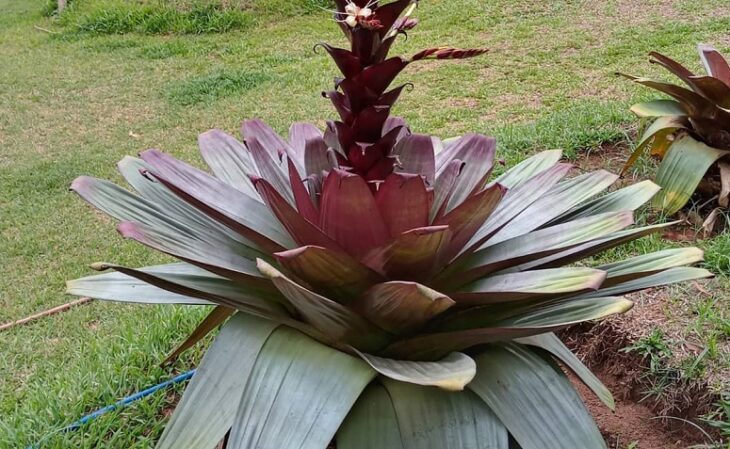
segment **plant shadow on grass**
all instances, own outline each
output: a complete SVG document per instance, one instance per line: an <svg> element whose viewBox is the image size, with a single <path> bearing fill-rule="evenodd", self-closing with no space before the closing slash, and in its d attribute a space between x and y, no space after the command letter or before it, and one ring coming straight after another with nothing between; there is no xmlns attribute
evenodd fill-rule
<svg viewBox="0 0 730 449"><path fill-rule="evenodd" d="M220 70L207 75L190 79L170 86L167 91L167 99L175 104L186 106L213 101L223 97L247 91L254 88L271 79L269 75L258 72Z"/></svg>

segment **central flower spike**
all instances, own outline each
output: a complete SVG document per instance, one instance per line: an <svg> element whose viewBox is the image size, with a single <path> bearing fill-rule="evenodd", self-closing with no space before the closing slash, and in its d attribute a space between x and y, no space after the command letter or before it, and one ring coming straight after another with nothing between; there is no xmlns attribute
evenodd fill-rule
<svg viewBox="0 0 730 449"><path fill-rule="evenodd" d="M450 48L434 48L425 50L408 59L397 57L388 58L388 53L399 34L416 26L417 21L409 17L417 4L412 0L400 0L380 6L376 1L337 2L338 9L334 15L351 44L350 50L322 44L332 57L342 73L343 78L336 78L333 91L323 92L332 102L340 117L339 121L329 122L324 137L327 147L333 150L328 159L340 169L359 175L365 179L373 190L391 173L398 168L409 172L407 157L419 158L417 154L400 155L397 151L400 140L410 134L404 120L390 116L391 109L405 87L401 85L389 90L389 86L404 68L411 62L429 58L448 59L461 59L480 55L488 51L484 49L463 50ZM407 153L428 153L427 147ZM327 157L320 155L319 160Z"/></svg>

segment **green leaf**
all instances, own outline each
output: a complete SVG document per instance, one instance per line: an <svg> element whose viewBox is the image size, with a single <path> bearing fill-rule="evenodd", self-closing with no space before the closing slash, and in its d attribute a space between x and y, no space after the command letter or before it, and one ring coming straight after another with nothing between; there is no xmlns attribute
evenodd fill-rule
<svg viewBox="0 0 730 449"><path fill-rule="evenodd" d="M156 447L158 449L212 449L226 434L232 425L248 380L261 349L278 324L239 313L230 319L205 355Z"/></svg>
<svg viewBox="0 0 730 449"><path fill-rule="evenodd" d="M267 207L226 183L159 150L150 149L140 153L140 157L153 168L148 173L152 177L163 184L177 196L200 210L215 220L229 227L257 244L257 247L270 252L278 251L295 246L289 234L283 229Z"/></svg>
<svg viewBox="0 0 730 449"><path fill-rule="evenodd" d="M108 181L85 176L81 176L73 181L71 189L94 207L118 220L138 223L170 236L175 240L190 239L200 239L211 244L215 244L222 249L235 253L240 257L255 257L260 254L251 241L244 238L232 235L230 231L223 231L220 225L212 224L209 218L201 217L199 212L179 209L177 203L174 208L168 209L169 201L163 202L155 202L156 198L150 200L132 193ZM144 179L147 184L155 184L151 181ZM133 160L125 162L133 164ZM186 209L192 208L188 205Z"/></svg>
<svg viewBox="0 0 730 449"><path fill-rule="evenodd" d="M459 306L467 306L517 301L532 298L548 298L555 295L588 290L598 290L607 275L603 271L589 268L572 267L530 271L491 276L470 284L451 295Z"/></svg>
<svg viewBox="0 0 730 449"><path fill-rule="evenodd" d="M555 224L560 222L564 222L603 213L622 211L634 211L653 198L660 189L658 185L648 180L646 180L617 190L595 199L577 206L553 221L549 224Z"/></svg>
<svg viewBox="0 0 730 449"><path fill-rule="evenodd" d="M252 257L270 257L269 255L259 251L254 243L228 227L214 220L176 195L161 183L152 181L142 174L150 170L150 166L140 159L126 156L117 165L120 172L127 182L146 200L153 204L157 205L159 209L165 211L165 215L176 220L192 230L199 236L205 236L205 239L218 239L217 234L224 234L229 238L241 243Z"/></svg>
<svg viewBox="0 0 730 449"><path fill-rule="evenodd" d="M163 366L173 363L182 353L196 344L236 312L236 310L225 306L216 306L196 328L187 339L170 353L161 364Z"/></svg>
<svg viewBox="0 0 730 449"><path fill-rule="evenodd" d="M274 254L281 265L313 288L332 298L339 303L346 304L375 283L384 281L381 276L343 252L316 246L306 246Z"/></svg>
<svg viewBox="0 0 730 449"><path fill-rule="evenodd" d="M561 329L581 322L600 319L613 314L626 312L633 306L633 302L621 297L604 297L585 299L571 299L538 307L529 305L521 309L513 307L477 307L454 314L434 325L434 333L422 334L395 342L387 347L383 353L388 357L416 360L426 360L440 357L452 351L460 351L478 345L541 334Z"/></svg>
<svg viewBox="0 0 730 449"><path fill-rule="evenodd" d="M260 201L259 196L251 181L249 175L258 175L259 172L247 147L235 138L218 129L213 129L199 135L198 140L201 155L216 177L246 194L256 201Z"/></svg>
<svg viewBox="0 0 730 449"><path fill-rule="evenodd" d="M601 287L605 288L623 282L651 275L670 268L694 264L703 260L704 252L698 248L691 247L687 248L674 248L642 255L631 258L623 261L602 265L596 268L607 272L607 278Z"/></svg>
<svg viewBox="0 0 730 449"><path fill-rule="evenodd" d="M556 164L529 179L508 191L494 212L475 234L462 251L462 255L469 254L481 246L496 233L528 207L538 201L563 178L568 174L572 167L570 164Z"/></svg>
<svg viewBox="0 0 730 449"><path fill-rule="evenodd" d="M96 269L101 270L112 269L163 289L182 295L201 298L216 303L261 316L271 317L280 316L288 316L286 310L282 305L283 299L273 287L262 282L242 284L220 277L201 269L185 264L175 264L171 266L164 266L155 270L140 270L113 264L98 263L92 266Z"/></svg>
<svg viewBox="0 0 730 449"><path fill-rule="evenodd" d="M687 119L683 117L671 116L660 117L653 122L644 132L644 133L637 143L635 149L622 169L621 173L622 177L628 170L639 158L650 143L654 146L661 145L666 145L670 135L681 129L686 129L689 125Z"/></svg>
<svg viewBox="0 0 730 449"><path fill-rule="evenodd" d="M69 281L66 282L67 293L78 296L91 297L97 299L113 301L148 304L176 304L199 305L211 305L210 301L167 291L119 272L100 274ZM182 266L191 267L187 264L170 264L143 268L139 270L153 272L160 271L175 270Z"/></svg>
<svg viewBox="0 0 730 449"><path fill-rule="evenodd" d="M413 282L394 281L374 285L359 298L352 302L349 306L362 316L394 335L399 335L411 332L419 328L454 305L454 301L449 297L426 286Z"/></svg>
<svg viewBox="0 0 730 449"><path fill-rule="evenodd" d="M262 277L257 271L252 260L242 255L231 246L208 240L202 240L196 237L176 232L172 230L153 227L139 223L127 221L119 224L117 230L125 238L132 239L149 247L224 277L247 284L261 282Z"/></svg>
<svg viewBox="0 0 730 449"><path fill-rule="evenodd" d="M545 257L535 259L519 265L509 268L504 272L517 272L539 268L560 267L587 258L600 253L606 250L651 234L658 231L677 224L679 222L668 222L659 224L625 230L608 234L604 236L550 255Z"/></svg>
<svg viewBox="0 0 730 449"><path fill-rule="evenodd" d="M541 327L546 328L560 328L586 321L597 320L614 314L625 313L633 307L633 302L622 297L608 295L614 292L604 292L602 297L592 295L590 300L573 298L533 308L527 312L496 322L498 326L508 326L516 328L536 329Z"/></svg>
<svg viewBox="0 0 730 449"><path fill-rule="evenodd" d="M504 425L486 405L472 391L450 392L432 388L427 388L385 379L384 384L391 398L396 414L404 448L433 449L508 449L508 434Z"/></svg>
<svg viewBox="0 0 730 449"><path fill-rule="evenodd" d="M597 296L604 296L621 295L654 287L693 280L712 277L715 275L705 269L690 267L677 267L665 270L658 273L629 281L616 284L607 288L603 288L595 292L579 295L578 298L593 298Z"/></svg>
<svg viewBox="0 0 730 449"><path fill-rule="evenodd" d="M654 198L654 205L670 215L675 213L685 205L692 195L703 177L711 165L729 153L708 146L694 139L690 135L686 135L673 142L658 170L656 181L664 189Z"/></svg>
<svg viewBox="0 0 730 449"><path fill-rule="evenodd" d="M575 390L560 369L526 347L515 345L492 347L476 357L479 374L469 386L491 409L505 425L510 433L523 449L606 449L606 445L599 431Z"/></svg>
<svg viewBox="0 0 730 449"><path fill-rule="evenodd" d="M261 272L272 280L274 284L289 301L290 305L299 312L303 320L336 342L348 343L362 350L375 350L383 346L389 337L387 333L366 320L345 306L313 292L307 289L288 278L269 264L259 259L258 266Z"/></svg>
<svg viewBox="0 0 730 449"><path fill-rule="evenodd" d="M549 302L538 304L528 302L522 306L510 304L497 304L467 309L453 314L439 322L434 328L441 330L458 330L475 329L489 326L508 332L513 329L518 334L520 330L529 332L523 335L531 335L538 334L581 322L599 319L613 314L626 312L633 306L632 302L622 297L609 296L600 291L601 296L591 293L591 299L587 299L588 294L577 297L556 300ZM545 332L537 332L542 328Z"/></svg>
<svg viewBox="0 0 730 449"><path fill-rule="evenodd" d="M389 278L414 279L428 279L433 273L437 267L437 261L442 259L441 255L448 247L452 235L447 226L431 226L411 230L400 235L384 247L374 249L361 261L376 271L386 274Z"/></svg>
<svg viewBox="0 0 730 449"><path fill-rule="evenodd" d="M269 449L321 449L327 447L350 409L365 388L375 376L375 372L363 361L318 343L291 329L282 327L272 334L259 354L236 413L228 443L228 449L248 449L252 448Z"/></svg>
<svg viewBox="0 0 730 449"><path fill-rule="evenodd" d="M459 282L467 283L490 273L555 254L579 245L603 238L612 233L625 228L633 224L633 214L629 212L613 212L579 219L566 223L527 233L482 249L465 258L463 263L453 264L451 270L447 270L439 277L438 281L450 285L454 285Z"/></svg>
<svg viewBox="0 0 730 449"><path fill-rule="evenodd" d="M550 168L559 162L562 156L562 150L548 150L537 154L524 160L508 170L492 182L498 183L510 189L514 189L530 179L539 173Z"/></svg>
<svg viewBox="0 0 730 449"><path fill-rule="evenodd" d="M355 404L337 433L337 448L342 449L403 449L399 427L391 399L385 388L381 385L373 383L367 387Z"/></svg>
<svg viewBox="0 0 730 449"><path fill-rule="evenodd" d="M566 347L560 339L553 332L516 339L515 341L521 344L539 347L547 351L562 362L569 369L608 407L613 411L615 408L615 402L613 396L606 386L592 373L570 349Z"/></svg>
<svg viewBox="0 0 730 449"><path fill-rule="evenodd" d="M604 170L593 171L561 182L554 186L537 201L525 209L506 226L486 242L482 247L491 246L517 236L523 235L541 227L574 207L600 193L615 183L619 176Z"/></svg>
<svg viewBox="0 0 730 449"><path fill-rule="evenodd" d="M679 102L673 100L664 99L660 100L655 100L636 104L631 107L631 111L635 113L639 117L649 117L672 116L683 116L687 114L686 112Z"/></svg>
<svg viewBox="0 0 730 449"><path fill-rule="evenodd" d="M474 361L467 355L455 352L438 361L414 361L387 359L368 354L358 352L363 359L374 369L386 377L403 382L425 386L435 386L445 390L454 391L460 391L472 380L476 373L476 367Z"/></svg>

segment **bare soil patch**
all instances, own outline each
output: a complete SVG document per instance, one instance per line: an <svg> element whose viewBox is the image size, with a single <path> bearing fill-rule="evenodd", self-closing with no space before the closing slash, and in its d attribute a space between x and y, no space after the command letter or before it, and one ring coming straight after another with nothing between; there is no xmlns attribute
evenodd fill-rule
<svg viewBox="0 0 730 449"><path fill-rule="evenodd" d="M572 377L577 390L594 418L609 447L614 448L624 448L633 443L638 443L638 449L683 449L697 442L694 438L688 439L680 434L669 432L663 427L658 425L655 413L646 406L629 399L617 398L615 412L609 409L584 385ZM624 387L618 377L599 372L597 374L608 388L614 391L619 391Z"/></svg>
<svg viewBox="0 0 730 449"><path fill-rule="evenodd" d="M614 414L592 397L584 395L586 402L609 442L620 439L623 445L640 439L640 449L685 448L693 444L707 443L706 436L695 427L683 420L698 424L698 418L710 412L719 397L712 389L707 379L686 379L679 374L660 379L652 375L648 367L649 361L638 353L622 351L646 335L649 329L660 327L671 334L672 328L662 310L665 305L661 291L657 290L630 314L614 317L598 323L587 323L565 330L561 336L569 347L596 373L616 397L617 408ZM698 349L690 342L685 342L681 349L689 353ZM662 382L661 395L650 394L657 386L658 382ZM649 436L637 438L644 433Z"/></svg>

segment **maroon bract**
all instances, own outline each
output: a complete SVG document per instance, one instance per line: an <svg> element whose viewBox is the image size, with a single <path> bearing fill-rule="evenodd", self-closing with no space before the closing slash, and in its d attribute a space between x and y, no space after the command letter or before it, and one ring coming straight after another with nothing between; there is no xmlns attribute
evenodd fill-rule
<svg viewBox="0 0 730 449"><path fill-rule="evenodd" d="M337 150L334 156L341 168L362 176L366 181L377 185L402 164L393 150L400 138L410 133L402 119L389 117L392 107L406 85L402 85L387 91L392 82L409 63L425 59L464 59L484 54L488 49L473 49L465 50L443 47L424 50L410 58L396 57L388 58L388 54L394 42L400 34L415 27L418 21L409 17L415 7L415 2L411 0L401 0L382 5L374 1L336 2L338 9L334 16L352 45L349 50L322 44L342 72L343 78L336 79L334 90L323 94L332 101L340 117L340 121L328 122L325 140Z"/></svg>

